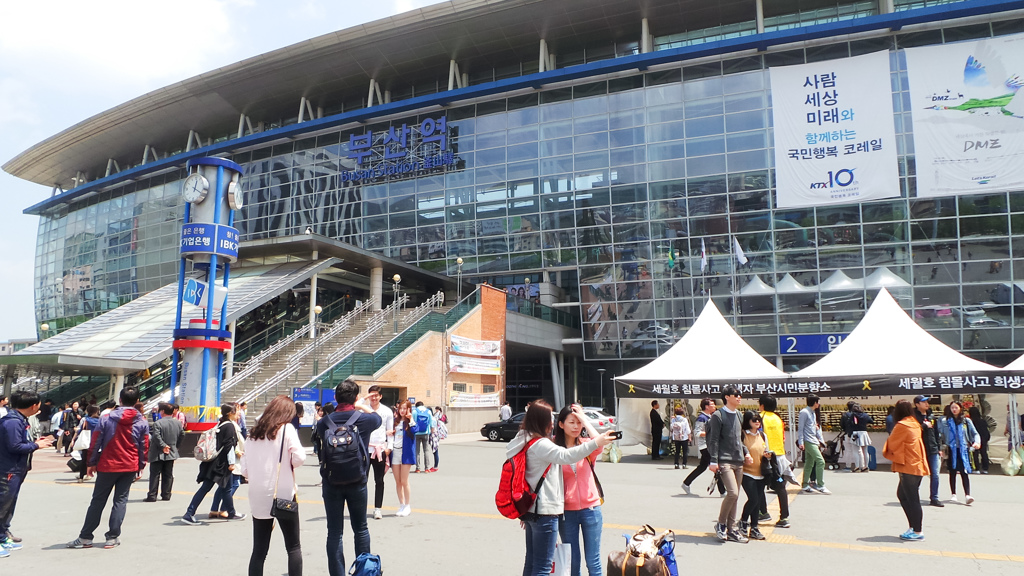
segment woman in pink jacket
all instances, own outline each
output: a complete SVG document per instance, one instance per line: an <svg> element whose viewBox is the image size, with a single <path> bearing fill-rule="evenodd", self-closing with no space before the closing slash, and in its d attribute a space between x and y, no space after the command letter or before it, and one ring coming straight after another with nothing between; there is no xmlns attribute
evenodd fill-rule
<svg viewBox="0 0 1024 576"><path fill-rule="evenodd" d="M580 532L582 528L588 575L600 576L602 572L600 548L603 520L601 509L602 497L600 485L594 467L603 449L599 448L577 463L561 466L565 493L564 500L564 516L559 528L562 543L571 545L571 576L581 576ZM589 438L597 438L598 434L578 404L565 407L560 411L554 441L559 446L571 448L583 443L581 433L585 428Z"/></svg>

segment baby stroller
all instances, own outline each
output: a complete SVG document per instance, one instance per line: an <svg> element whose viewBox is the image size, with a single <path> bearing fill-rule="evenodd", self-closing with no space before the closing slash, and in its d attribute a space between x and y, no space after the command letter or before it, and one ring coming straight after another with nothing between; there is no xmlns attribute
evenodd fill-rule
<svg viewBox="0 0 1024 576"><path fill-rule="evenodd" d="M841 468L840 460L845 449L842 441L843 433L839 433L833 440L826 442L822 451L822 456L826 465L826 469L832 470Z"/></svg>

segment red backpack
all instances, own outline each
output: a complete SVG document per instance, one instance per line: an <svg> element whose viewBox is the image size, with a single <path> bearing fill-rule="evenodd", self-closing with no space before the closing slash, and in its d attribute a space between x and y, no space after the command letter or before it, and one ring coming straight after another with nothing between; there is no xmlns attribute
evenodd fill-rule
<svg viewBox="0 0 1024 576"><path fill-rule="evenodd" d="M511 519L517 519L531 510L536 500L537 495L551 466L549 465L539 480L535 490L531 490L526 480L526 456L528 449L540 438L536 438L528 442L527 446L511 458L507 459L503 465L498 489L495 497L495 501L498 511L505 517Z"/></svg>

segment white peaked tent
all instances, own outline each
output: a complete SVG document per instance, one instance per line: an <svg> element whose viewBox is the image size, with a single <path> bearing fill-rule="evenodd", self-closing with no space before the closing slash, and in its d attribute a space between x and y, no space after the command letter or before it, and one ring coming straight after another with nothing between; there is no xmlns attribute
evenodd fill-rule
<svg viewBox="0 0 1024 576"><path fill-rule="evenodd" d="M864 279L865 288L869 290L884 288L893 289L912 287L909 283L888 269L883 267L876 270Z"/></svg>
<svg viewBox="0 0 1024 576"><path fill-rule="evenodd" d="M775 289L768 285L757 276L754 276L739 292L739 296L770 296L775 294Z"/></svg>
<svg viewBox="0 0 1024 576"><path fill-rule="evenodd" d="M828 387L828 391L819 395L891 395L925 393L939 393L1004 392L996 384L1007 374L1004 370L965 356L935 338L915 323L883 287L857 326L846 339L827 355L810 366L791 375L798 382L815 381Z"/></svg>
<svg viewBox="0 0 1024 576"><path fill-rule="evenodd" d="M819 284L818 289L823 292L830 291L852 291L864 289L864 279L852 279L841 270L837 270L824 281Z"/></svg>
<svg viewBox="0 0 1024 576"><path fill-rule="evenodd" d="M813 292L814 289L803 285L794 278L788 272L776 285L776 292L781 295L786 294L803 294Z"/></svg>
<svg viewBox="0 0 1024 576"><path fill-rule="evenodd" d="M767 382L784 382L786 375L754 350L738 335L721 314L713 302L709 299L700 315L684 336L662 355L640 368L615 379L620 429L624 434L623 444L629 445L641 442L650 443L650 401L659 398L696 398L708 396L719 398L721 388L729 384L737 385L747 395L753 395L754 387Z"/></svg>

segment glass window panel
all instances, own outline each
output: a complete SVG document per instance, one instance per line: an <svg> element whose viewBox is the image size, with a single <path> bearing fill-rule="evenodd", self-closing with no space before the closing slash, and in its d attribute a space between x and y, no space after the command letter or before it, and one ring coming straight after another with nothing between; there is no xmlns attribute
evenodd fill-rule
<svg viewBox="0 0 1024 576"><path fill-rule="evenodd" d="M675 141L670 141L665 143L653 144L648 147L648 156L652 161L656 161L682 158L686 158L686 147L684 141L679 140Z"/></svg>
<svg viewBox="0 0 1024 576"><path fill-rule="evenodd" d="M685 129L687 138L691 138L716 134L720 134L724 132L724 118L721 116L710 116L710 117L694 119L685 121Z"/></svg>
<svg viewBox="0 0 1024 576"><path fill-rule="evenodd" d="M504 163L506 162L506 148L502 147L487 150L477 151L475 155L476 157L476 165L481 166L485 166Z"/></svg>
<svg viewBox="0 0 1024 576"><path fill-rule="evenodd" d="M767 147L767 133L764 131L754 131L735 134L727 134L726 141L728 151L732 152L756 149L762 149Z"/></svg>
<svg viewBox="0 0 1024 576"><path fill-rule="evenodd" d="M477 218L482 219L506 215L506 202L503 200L497 202L479 203L476 207Z"/></svg>
<svg viewBox="0 0 1024 576"><path fill-rule="evenodd" d="M683 102L647 108L647 121L651 124L672 121L682 120L685 118Z"/></svg>
<svg viewBox="0 0 1024 576"><path fill-rule="evenodd" d="M562 138L568 137L572 135L572 124L571 120L564 120L566 121L552 122L546 122L540 125L540 136L542 140Z"/></svg>
<svg viewBox="0 0 1024 576"><path fill-rule="evenodd" d="M768 150L752 150L754 151L732 153L727 155L727 164L729 172L744 171L768 168Z"/></svg>
<svg viewBox="0 0 1024 576"><path fill-rule="evenodd" d="M604 113L608 111L608 96L601 96L597 97L591 97L573 100L573 115L578 117Z"/></svg>
<svg viewBox="0 0 1024 576"><path fill-rule="evenodd" d="M668 123L648 126L646 130L646 140L649 142L654 142L681 139L684 137L684 122L672 122ZM632 144L637 142L629 142Z"/></svg>
<svg viewBox="0 0 1024 576"><path fill-rule="evenodd" d="M569 137L553 140L547 140L540 142L540 153L542 157L556 156L566 154L571 154L573 150L573 138Z"/></svg>
<svg viewBox="0 0 1024 576"><path fill-rule="evenodd" d="M508 201L508 209L510 215L515 215L532 213L536 213L539 208L538 203L535 198L527 198L525 199L516 199Z"/></svg>
<svg viewBox="0 0 1024 576"><path fill-rule="evenodd" d="M987 236L988 235L1004 235L1008 234L1008 218L1004 215L997 216L986 216L978 217L960 218L960 233L961 237L967 237L977 235Z"/></svg>
<svg viewBox="0 0 1024 576"><path fill-rule="evenodd" d="M721 97L691 101L687 101L685 105L685 118L690 119L716 115L720 115L724 112L723 105L723 101Z"/></svg>
<svg viewBox="0 0 1024 576"><path fill-rule="evenodd" d="M726 172L726 163L724 154L716 156L707 156L699 158L694 158L686 160L686 174L692 177L721 173Z"/></svg>
<svg viewBox="0 0 1024 576"><path fill-rule="evenodd" d="M662 162L652 162L648 164L649 177L651 181L678 179L686 176L686 162L679 160L671 160Z"/></svg>
<svg viewBox="0 0 1024 576"><path fill-rule="evenodd" d="M645 125L645 119L644 112L641 108L640 110L628 110L616 112L609 114L609 128L613 130L625 128L641 127Z"/></svg>
<svg viewBox="0 0 1024 576"><path fill-rule="evenodd" d="M722 215L726 212L727 202L727 197L723 195L705 196L694 198L690 198L687 203L690 216ZM695 234L700 234L696 231Z"/></svg>
<svg viewBox="0 0 1024 576"><path fill-rule="evenodd" d="M730 216L734 232L742 232L763 231L770 230L771 226L771 215L767 212L759 213L738 214ZM761 241L757 240L755 245L760 245Z"/></svg>
<svg viewBox="0 0 1024 576"><path fill-rule="evenodd" d="M573 168L573 161L572 156L551 157L545 157L540 160L541 175L549 175L567 172L571 172Z"/></svg>
<svg viewBox="0 0 1024 576"><path fill-rule="evenodd" d="M721 154L725 152L725 140L722 136L686 139L687 156L693 157L714 154Z"/></svg>
<svg viewBox="0 0 1024 576"><path fill-rule="evenodd" d="M672 83L649 87L645 89L645 97L647 106L650 107L666 104L672 104L681 101L683 97L682 83Z"/></svg>
<svg viewBox="0 0 1024 576"><path fill-rule="evenodd" d="M507 149L507 153L508 161L511 162L536 159L538 158L538 144L534 142L515 146L509 146Z"/></svg>
<svg viewBox="0 0 1024 576"><path fill-rule="evenodd" d="M724 97L724 112L730 113L764 109L767 108L767 96L765 92L761 91L755 92L748 92L737 94L732 94Z"/></svg>
<svg viewBox="0 0 1024 576"><path fill-rule="evenodd" d="M389 224L391 228L402 228L415 226L416 220L416 214L413 212L404 212L406 213L394 214L390 216Z"/></svg>
<svg viewBox="0 0 1024 576"><path fill-rule="evenodd" d="M864 225L864 243L883 243L902 242L907 240L906 235L906 226L902 223L894 223L868 224Z"/></svg>
<svg viewBox="0 0 1024 576"><path fill-rule="evenodd" d="M608 116L602 115L575 119L573 125L573 134L579 135L582 134L590 134L596 132L607 132L608 128Z"/></svg>
<svg viewBox="0 0 1024 576"><path fill-rule="evenodd" d="M507 175L509 179L535 178L540 175L539 164L537 161L531 161L527 162L521 162L508 165L508 171Z"/></svg>
<svg viewBox="0 0 1024 576"><path fill-rule="evenodd" d="M516 132L515 128L523 127L528 125L537 124L539 116L539 111L537 107L531 106L531 107L512 110L507 113L507 125L509 129L510 139L512 133Z"/></svg>
<svg viewBox="0 0 1024 576"><path fill-rule="evenodd" d="M644 128L630 128L632 129L617 130L609 132L609 146L612 148L628 146L632 146L638 144L643 144L645 141L645 132Z"/></svg>
<svg viewBox="0 0 1024 576"><path fill-rule="evenodd" d="M528 142L532 142L538 140L539 134L539 127L535 125L509 130L507 136L507 140L509 145Z"/></svg>
<svg viewBox="0 0 1024 576"><path fill-rule="evenodd" d="M725 117L727 132L739 132L748 130L767 129L766 114L765 110L755 110L755 111L727 114Z"/></svg>
<svg viewBox="0 0 1024 576"><path fill-rule="evenodd" d="M612 166L628 165L641 163L647 160L646 148L643 146L637 146L628 148L612 149L610 152L610 161Z"/></svg>
<svg viewBox="0 0 1024 576"><path fill-rule="evenodd" d="M544 124L572 118L573 112L573 101L567 101L554 104L544 104L539 107L540 113L540 122Z"/></svg>
<svg viewBox="0 0 1024 576"><path fill-rule="evenodd" d="M739 193L734 193L729 195L730 211L734 213L767 209L771 207L770 194L767 190L758 191Z"/></svg>
<svg viewBox="0 0 1024 576"><path fill-rule="evenodd" d="M607 132L596 133L573 137L573 145L575 152L588 152L596 150L603 150L608 148L609 141Z"/></svg>
<svg viewBox="0 0 1024 576"><path fill-rule="evenodd" d="M476 137L476 150L481 150L506 145L506 132L504 131L485 134L478 134Z"/></svg>

